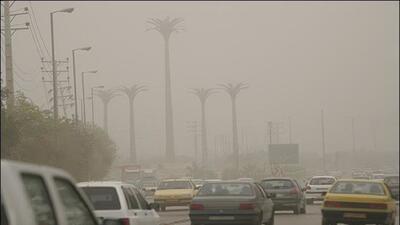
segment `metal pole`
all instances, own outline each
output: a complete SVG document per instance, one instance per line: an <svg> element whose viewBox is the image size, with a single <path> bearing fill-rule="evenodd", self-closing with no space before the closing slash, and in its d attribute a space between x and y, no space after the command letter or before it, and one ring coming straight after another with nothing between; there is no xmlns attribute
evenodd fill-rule
<svg viewBox="0 0 400 225"><path fill-rule="evenodd" d="M57 81L56 66L55 55L54 36L54 32L53 15L53 11L51 14L50 12L51 31L51 38L52 56L52 67L53 85L53 105L54 115L54 119L58 119L58 108L57 89Z"/></svg>
<svg viewBox="0 0 400 225"><path fill-rule="evenodd" d="M268 122L269 130L269 144L272 144L272 122L270 121Z"/></svg>
<svg viewBox="0 0 400 225"><path fill-rule="evenodd" d="M77 124L78 120L78 113L77 96L77 90L76 77L76 73L75 56L75 50L72 50L73 67L73 71L74 85L74 99L75 115L76 115L75 117L75 121Z"/></svg>
<svg viewBox="0 0 400 225"><path fill-rule="evenodd" d="M354 117L352 117L352 141L353 153L355 157L356 148L355 139L355 130L354 121Z"/></svg>
<svg viewBox="0 0 400 225"><path fill-rule="evenodd" d="M292 142L292 130L291 117L289 117L289 144L293 143Z"/></svg>
<svg viewBox="0 0 400 225"><path fill-rule="evenodd" d="M13 73L12 52L12 41L10 13L10 1L4 1L4 25L5 49L5 53L6 75L6 88L8 96L7 97L7 102L6 104L8 109L11 110L13 109L15 103L14 94L14 84Z"/></svg>
<svg viewBox="0 0 400 225"><path fill-rule="evenodd" d="M94 102L93 89L94 89L92 86L91 91L91 96L92 100L91 98L92 102L92 124L94 128Z"/></svg>
<svg viewBox="0 0 400 225"><path fill-rule="evenodd" d="M84 78L84 74L86 73L82 72L81 79L82 77L82 91L83 99L82 97L83 101L83 121L85 125L86 123L86 112L85 107L86 109L85 104L85 91Z"/></svg>
<svg viewBox="0 0 400 225"><path fill-rule="evenodd" d="M323 159L323 171L326 172L326 164L324 163L326 163L325 159L326 161L325 154L325 138L324 121L324 113L322 109L321 112L321 121L322 137L322 145L323 157L322 161Z"/></svg>

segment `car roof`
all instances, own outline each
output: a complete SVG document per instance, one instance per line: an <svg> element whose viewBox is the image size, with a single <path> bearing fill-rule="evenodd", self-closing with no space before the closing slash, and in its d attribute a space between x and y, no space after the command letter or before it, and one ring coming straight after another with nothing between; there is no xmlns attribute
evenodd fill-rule
<svg viewBox="0 0 400 225"><path fill-rule="evenodd" d="M286 177L268 177L263 179L260 181L271 180L296 180L294 178Z"/></svg>
<svg viewBox="0 0 400 225"><path fill-rule="evenodd" d="M179 181L190 181L193 179L187 178L180 178L178 179L163 179L162 182Z"/></svg>
<svg viewBox="0 0 400 225"><path fill-rule="evenodd" d="M379 179L380 180L374 179L376 180L366 179L339 179L338 182L340 181L351 182L362 182L377 183L383 183L383 181Z"/></svg>
<svg viewBox="0 0 400 225"><path fill-rule="evenodd" d="M119 181L90 181L88 182L81 182L77 183L77 186L82 187L119 187L123 185L128 185L135 186L135 185Z"/></svg>
<svg viewBox="0 0 400 225"><path fill-rule="evenodd" d="M310 179L319 178L335 178L335 176L325 175L323 176L314 176Z"/></svg>

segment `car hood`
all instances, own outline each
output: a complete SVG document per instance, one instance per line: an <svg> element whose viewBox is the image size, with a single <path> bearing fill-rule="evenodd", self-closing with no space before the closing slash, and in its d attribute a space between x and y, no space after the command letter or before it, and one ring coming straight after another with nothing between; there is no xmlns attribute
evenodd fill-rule
<svg viewBox="0 0 400 225"><path fill-rule="evenodd" d="M155 193L155 195L160 196L165 196L176 195L180 195L193 194L193 190L191 189L167 189L165 190L157 190Z"/></svg>
<svg viewBox="0 0 400 225"><path fill-rule="evenodd" d="M367 203L372 202L381 203L386 202L389 200L388 196L369 195L357 194L340 194L328 193L325 198L325 201L342 201L361 202L359 203L365 202Z"/></svg>

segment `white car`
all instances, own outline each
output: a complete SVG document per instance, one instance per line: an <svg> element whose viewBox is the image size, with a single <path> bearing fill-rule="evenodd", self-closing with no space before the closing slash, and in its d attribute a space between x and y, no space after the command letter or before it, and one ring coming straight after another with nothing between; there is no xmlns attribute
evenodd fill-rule
<svg viewBox="0 0 400 225"><path fill-rule="evenodd" d="M322 201L323 199L323 193L326 193L336 180L337 179L333 176L313 176L307 183L305 188L306 190L306 200L307 204L313 204L315 200L316 201Z"/></svg>
<svg viewBox="0 0 400 225"><path fill-rule="evenodd" d="M96 219L92 206L84 194L76 187L74 179L67 173L62 170L50 167L12 161L6 160L1 160L1 225L27 225L50 224L58 225L71 224L100 225L100 221ZM115 225L122 224L117 220L102 220L101 225Z"/></svg>
<svg viewBox="0 0 400 225"><path fill-rule="evenodd" d="M160 225L160 218L156 211L152 209L140 192L138 188L131 184L115 181L98 181L96 182L82 182L77 184L86 194L94 207L97 217L102 218L107 218L120 219L124 224L135 225Z"/></svg>

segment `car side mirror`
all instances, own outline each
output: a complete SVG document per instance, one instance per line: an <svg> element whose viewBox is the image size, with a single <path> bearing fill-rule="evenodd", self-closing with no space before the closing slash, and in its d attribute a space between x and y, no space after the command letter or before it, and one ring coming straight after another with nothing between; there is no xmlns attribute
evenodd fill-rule
<svg viewBox="0 0 400 225"><path fill-rule="evenodd" d="M325 197L327 193L328 192L323 192L322 191L321 196Z"/></svg>
<svg viewBox="0 0 400 225"><path fill-rule="evenodd" d="M307 188L305 187L304 186L301 190L303 191L301 192L306 192Z"/></svg>
<svg viewBox="0 0 400 225"><path fill-rule="evenodd" d="M123 222L121 220L117 219L106 219L102 220L102 221L101 225L123 225Z"/></svg>
<svg viewBox="0 0 400 225"><path fill-rule="evenodd" d="M193 189L198 190L201 188L199 186L194 186L196 187Z"/></svg>
<svg viewBox="0 0 400 225"><path fill-rule="evenodd" d="M266 193L268 199L269 198L275 198L276 196L276 194L274 193Z"/></svg>

